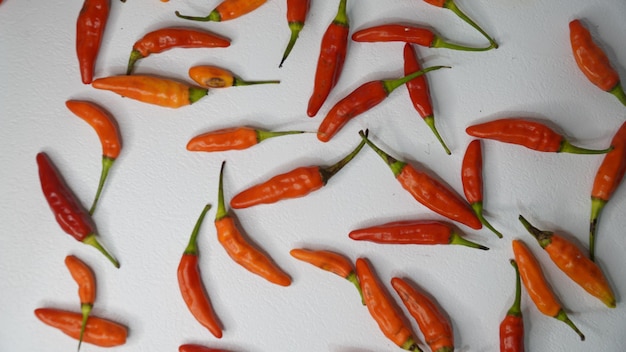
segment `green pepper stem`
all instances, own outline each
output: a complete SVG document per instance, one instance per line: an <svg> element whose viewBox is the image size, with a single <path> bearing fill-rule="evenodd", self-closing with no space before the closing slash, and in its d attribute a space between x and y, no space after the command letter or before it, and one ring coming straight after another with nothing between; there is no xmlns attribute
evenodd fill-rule
<svg viewBox="0 0 626 352"><path fill-rule="evenodd" d="M452 68L449 66L435 66L429 67L424 69L413 72L403 77L397 79L385 80L382 81L385 91L389 94L394 90L399 87L404 85L408 82L415 78L431 71L437 70L443 68Z"/></svg>
<svg viewBox="0 0 626 352"><path fill-rule="evenodd" d="M320 172L322 176L323 183L326 184L330 178L336 174L358 154L365 144L365 140L361 140L358 146L345 156L339 161L332 165L327 167L320 167Z"/></svg>
<svg viewBox="0 0 626 352"><path fill-rule="evenodd" d="M565 323L573 329L579 336L581 340L582 341L586 340L584 335L578 328L569 318L563 309L561 309L554 318L561 321Z"/></svg>
<svg viewBox="0 0 626 352"><path fill-rule="evenodd" d="M498 231L489 223L487 219L484 218L483 210L483 206L482 202L476 202L471 204L472 208L480 221L485 226L500 238L503 238L503 235Z"/></svg>
<svg viewBox="0 0 626 352"><path fill-rule="evenodd" d="M221 165L219 177L218 196L218 209L217 209L215 221L217 221L228 216L228 211L226 207L224 199L223 184L223 172L225 164L224 160Z"/></svg>
<svg viewBox="0 0 626 352"><path fill-rule="evenodd" d="M519 215L519 219L528 231L538 242L541 246L543 248L547 247L551 242L551 238L553 233L549 231L544 231L540 230L532 225L521 215Z"/></svg>
<svg viewBox="0 0 626 352"><path fill-rule="evenodd" d="M180 18L188 20L206 22L212 21L216 22L220 22L221 21L221 17L218 11L217 10L213 10L210 14L204 17L189 16L185 15L181 15L179 11L175 11L175 15Z"/></svg>
<svg viewBox="0 0 626 352"><path fill-rule="evenodd" d="M194 87L189 87L189 101L191 105L207 95L208 93L208 89L204 88Z"/></svg>
<svg viewBox="0 0 626 352"><path fill-rule="evenodd" d="M270 131L258 129L256 131L257 138L257 142L259 143L267 139L286 135L307 133L305 132L307 131Z"/></svg>
<svg viewBox="0 0 626 352"><path fill-rule="evenodd" d="M132 49L130 56L128 64L126 74L129 75L131 74L134 67L134 65L139 59L143 58L143 55L137 50Z"/></svg>
<svg viewBox="0 0 626 352"><path fill-rule="evenodd" d="M401 173L403 169L407 164L407 163L398 160L394 158L390 155L381 149L376 145L368 139L367 135L362 131L358 131L361 136L370 147L385 161L392 171L395 177L396 177Z"/></svg>
<svg viewBox="0 0 626 352"><path fill-rule="evenodd" d="M116 268L119 268L120 266L119 262L111 255L107 252L105 248L99 243L96 237L95 233L93 233L88 235L81 241L84 243L92 246L102 253L106 257L111 261Z"/></svg>
<svg viewBox="0 0 626 352"><path fill-rule="evenodd" d="M480 249L483 250L489 250L489 248L485 246L476 243L468 240L462 237L456 232L453 231L450 236L449 243L450 244L467 246L467 247Z"/></svg>
<svg viewBox="0 0 626 352"><path fill-rule="evenodd" d="M521 282L520 278L519 269L515 260L511 259L510 263L515 270L516 282L515 294L515 298L513 303L509 310L508 309L507 315L518 317L522 317L521 304Z"/></svg>
<svg viewBox="0 0 626 352"><path fill-rule="evenodd" d="M98 188L91 207L88 214L92 215L95 211L98 202L104 185L108 175L110 169L114 163L115 160L116 159L104 156L102 158L102 168Z"/></svg>
<svg viewBox="0 0 626 352"><path fill-rule="evenodd" d="M84 333L87 323L89 315L92 309L92 304L88 303L82 303L81 306L82 319L80 332L79 335L79 342L78 344L77 351L79 351L83 340Z"/></svg>
<svg viewBox="0 0 626 352"><path fill-rule="evenodd" d="M210 204L206 204L196 222L192 232L187 246L184 251L184 254L194 255L198 255L197 241L197 237L199 233L200 228L204 218L207 212L211 209L212 205Z"/></svg>
<svg viewBox="0 0 626 352"><path fill-rule="evenodd" d="M622 82L618 82L615 87L610 90L609 93L613 94L622 104L626 106L626 94L623 89L621 83Z"/></svg>
<svg viewBox="0 0 626 352"><path fill-rule="evenodd" d="M335 18L334 17L333 24L334 24L347 27L349 26L349 19L347 15L347 0L340 0L338 11Z"/></svg>
<svg viewBox="0 0 626 352"><path fill-rule="evenodd" d="M357 276L355 272L353 270L346 278L347 280L354 284L361 298L362 304L365 305L365 300L363 296L362 290Z"/></svg>
<svg viewBox="0 0 626 352"><path fill-rule="evenodd" d="M559 149L557 152L569 153L576 154L605 154L611 151L614 148L611 146L603 150L588 149L584 148L573 145L567 140L563 139L563 140Z"/></svg>
<svg viewBox="0 0 626 352"><path fill-rule="evenodd" d="M605 205L606 205L607 201L593 196L591 200L592 202L590 220L589 245L589 256L592 261L595 261L595 242L597 231L598 222L601 212Z"/></svg>
<svg viewBox="0 0 626 352"><path fill-rule="evenodd" d="M443 140L437 129L435 124L435 120L433 115L430 115L423 118L423 119L428 126L434 134L437 139L445 150L446 154L451 155L451 152Z"/></svg>
<svg viewBox="0 0 626 352"><path fill-rule="evenodd" d="M423 352L423 351L415 342L413 338L414 337L409 337L400 347L405 350L409 351L418 352Z"/></svg>
<svg viewBox="0 0 626 352"><path fill-rule="evenodd" d="M284 62L287 58L295 45L301 31L303 29L304 23L300 22L290 22L288 25L291 33L289 41L287 46L284 51L283 56L279 65L279 69L282 67Z"/></svg>
<svg viewBox="0 0 626 352"><path fill-rule="evenodd" d="M437 35L435 35L433 40L429 47L434 48L444 48L452 50L477 52L490 50L494 47L490 46L481 48L471 47L455 44L447 42Z"/></svg>
<svg viewBox="0 0 626 352"><path fill-rule="evenodd" d="M446 0L443 7L447 8L457 15L460 18L482 34L490 43L490 48L498 49L498 45L493 38L489 35L463 12L459 9L454 0Z"/></svg>
<svg viewBox="0 0 626 352"><path fill-rule="evenodd" d="M233 86L246 86L262 84L279 84L281 80L274 80L254 81L245 81L238 77L233 77Z"/></svg>

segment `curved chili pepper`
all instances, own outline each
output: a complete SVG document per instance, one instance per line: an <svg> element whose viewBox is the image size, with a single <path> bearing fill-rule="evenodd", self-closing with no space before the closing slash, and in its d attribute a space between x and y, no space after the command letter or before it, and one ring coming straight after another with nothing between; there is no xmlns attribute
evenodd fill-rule
<svg viewBox="0 0 626 352"><path fill-rule="evenodd" d="M602 211L609 200L621 183L626 173L626 123L623 123L612 139L611 143L613 150L606 154L596 173L591 193L591 205L589 245L589 256L592 261L595 260L595 243L599 218Z"/></svg>
<svg viewBox="0 0 626 352"><path fill-rule="evenodd" d="M604 52L594 41L589 30L587 30L577 18L569 23L570 37L570 42L575 60L579 68L588 79L590 81L599 88L612 94L619 99L622 104L626 105L626 94L623 90L618 72L612 67L608 58Z"/></svg>
<svg viewBox="0 0 626 352"><path fill-rule="evenodd" d="M306 133L303 131L272 131L244 126L227 128L204 133L191 138L186 147L187 150L192 151L214 152L232 150L243 150L259 144L267 139L286 135Z"/></svg>
<svg viewBox="0 0 626 352"><path fill-rule="evenodd" d="M230 204L232 208L239 209L261 204L271 204L282 200L302 197L320 189L326 185L330 178L335 175L356 156L365 144L362 140L357 147L333 165L327 166L318 166L320 165L298 167L290 171L274 176L267 180L252 186L234 196L231 200Z"/></svg>
<svg viewBox="0 0 626 352"><path fill-rule="evenodd" d="M386 99L389 94L397 88L405 84L412 79L428 72L442 68L447 68L447 66L433 66L410 74L401 78L388 80L376 80L364 83L334 105L322 121L318 128L317 136L320 141L327 142L349 121L353 118L369 110Z"/></svg>
<svg viewBox="0 0 626 352"><path fill-rule="evenodd" d="M568 317L545 278L541 266L534 256L522 241L518 240L512 240L512 246L522 282L531 299L540 312L563 322L572 328L579 336L582 341L586 338L583 334Z"/></svg>
<svg viewBox="0 0 626 352"><path fill-rule="evenodd" d="M425 75L420 75L407 82L406 85L412 104L424 121L429 127L448 155L452 154L440 135L435 125L434 113L430 95L430 91L428 85ZM410 43L405 43L403 54L404 60L404 74L408 75L413 72L421 70L421 67L417 56Z"/></svg>
<svg viewBox="0 0 626 352"><path fill-rule="evenodd" d="M98 136L102 146L102 168L98 187L92 204L89 213L93 215L109 172L115 161L120 154L122 145L118 127L116 122L110 114L98 105L87 101L70 100L66 102L66 107L77 116L85 121L94 129Z"/></svg>
<svg viewBox="0 0 626 352"><path fill-rule="evenodd" d="M55 216L57 222L64 231L75 239L81 242L92 246L96 248L112 262L116 268L119 268L119 262L104 249L97 239L94 223L90 215L83 207L70 188L66 184L61 175L47 155L43 151L37 154L36 159L39 171L39 176L42 190L50 208Z"/></svg>
<svg viewBox="0 0 626 352"><path fill-rule="evenodd" d="M77 18L76 33L76 49L81 77L83 84L89 84L93 81L94 70L108 18L110 10L109 0L85 0Z"/></svg>
<svg viewBox="0 0 626 352"><path fill-rule="evenodd" d="M228 351L221 349L215 349L207 347L201 345L191 344L186 344L179 346L178 352L182 352L229 352Z"/></svg>
<svg viewBox="0 0 626 352"><path fill-rule="evenodd" d="M177 17L189 20L206 22L210 21L219 22L228 21L239 17L249 13L255 10L259 7L267 2L267 0L224 0L214 8L207 16L203 17L181 15L178 10L174 13Z"/></svg>
<svg viewBox="0 0 626 352"><path fill-rule="evenodd" d="M542 152L546 152L584 154L604 154L610 151L611 147L606 149L598 150L587 149L572 145L565 137L559 134L546 125L541 123L520 118L504 118L470 126L466 128L466 132L471 136L480 138L496 140L501 142L520 145L530 149Z"/></svg>
<svg viewBox="0 0 626 352"><path fill-rule="evenodd" d="M406 221L395 221L373 226L353 230L349 233L349 237L354 240L361 240L373 242L381 244L410 244L427 245L448 244L461 245L484 250L488 250L489 248L467 240L462 237L451 225L443 222L431 220L410 220Z"/></svg>
<svg viewBox="0 0 626 352"><path fill-rule="evenodd" d="M118 323L91 315L88 320L84 331L83 342L102 347L110 347L119 346L125 344L127 339L128 331L126 327ZM37 318L45 324L58 329L67 335L75 339L79 340L82 322L82 314L53 308L37 308L34 312Z"/></svg>
<svg viewBox="0 0 626 352"><path fill-rule="evenodd" d="M367 28L354 32L351 37L354 42L406 42L411 43L425 47L436 48L444 48L453 50L468 51L483 51L492 50L492 46L481 48L468 47L447 42L441 37L429 29L416 26L411 26L400 24L384 24Z"/></svg>
<svg viewBox="0 0 626 352"><path fill-rule="evenodd" d="M394 277L391 281L392 286L405 305L410 314L416 321L424 336L425 341L433 352L450 352L454 351L454 339L452 327L447 317L427 295L421 292L404 280L398 277Z"/></svg>
<svg viewBox="0 0 626 352"><path fill-rule="evenodd" d="M216 317L209 299L202 282L198 261L199 253L197 243L197 238L203 219L212 206L208 203L203 209L195 225L186 248L182 256L177 270L177 274L180 292L189 310L199 323L208 329L215 337L222 338L222 329Z"/></svg>
<svg viewBox="0 0 626 352"><path fill-rule="evenodd" d="M70 255L65 258L65 263L72 277L78 285L78 293L81 305L82 321L79 336L79 342L78 349L79 351L82 342L89 315L92 309L96 296L96 284L95 277L90 267L76 256Z"/></svg>
<svg viewBox="0 0 626 352"><path fill-rule="evenodd" d="M92 86L97 89L108 90L125 97L147 103L165 107L177 108L195 103L208 94L208 89L190 86L171 79L142 75L120 75L96 79L92 82Z"/></svg>
<svg viewBox="0 0 626 352"><path fill-rule="evenodd" d="M313 91L308 103L307 114L310 117L314 117L326 100L330 92L334 87L340 78L347 53L349 28L349 19L346 12L347 0L340 0L338 11L335 18L327 28L321 40L320 51L316 68Z"/></svg>
<svg viewBox="0 0 626 352"><path fill-rule="evenodd" d="M225 205L223 190L223 171L225 163L224 161L221 166L218 193L218 207L215 222L218 240L224 248L229 256L237 263L249 271L264 278L270 282L283 286L289 286L291 283L291 278L267 256L247 241L238 228L233 217L227 209Z"/></svg>
<svg viewBox="0 0 626 352"><path fill-rule="evenodd" d="M468 144L462 163L462 167L461 176L464 193L467 200L483 225L484 225L488 228L500 238L503 238L502 234L498 231L484 218L483 211L483 177L482 172L483 168L482 155L482 148L480 140L474 140Z"/></svg>
<svg viewBox="0 0 626 352"><path fill-rule="evenodd" d="M209 32L195 29L170 27L168 28L163 28L152 31L146 34L140 39L134 43L133 48L130 55L126 74L130 75L136 62L152 54L160 53L175 48L222 48L229 47L231 43L230 40Z"/></svg>
<svg viewBox="0 0 626 352"><path fill-rule="evenodd" d="M356 272L363 294L366 305L370 314L377 323L380 329L387 338L403 349L410 351L422 351L416 343L409 324L404 321L401 311L395 305L376 276L367 260L363 258L357 258L356 263Z"/></svg>
<svg viewBox="0 0 626 352"><path fill-rule="evenodd" d="M198 66L194 66L189 69L189 77L195 81L200 86L204 88L224 88L234 86L244 86L262 84L277 84L281 82L278 80L254 81L245 81L235 75L229 71L219 67L206 65L202 65Z"/></svg>
<svg viewBox="0 0 626 352"><path fill-rule="evenodd" d="M563 237L553 232L540 230L532 225L520 214L519 219L525 227L547 253L560 270L591 295L601 300L608 308L616 308L616 300L611 288L602 271L598 265L585 256L583 252L573 243L567 240Z"/></svg>
<svg viewBox="0 0 626 352"><path fill-rule="evenodd" d="M521 284L518 266L514 260L509 261L515 270L516 281L515 298L513 303L507 312L499 327L500 343L500 352L524 352L524 326L523 317L521 309Z"/></svg>
<svg viewBox="0 0 626 352"><path fill-rule="evenodd" d="M464 224L474 229L482 229L482 224L467 202L466 202L451 189L425 172L418 170L411 165L405 162L396 159L370 141L364 133L359 132L362 137L366 142L388 165L396 178L405 190L409 192L418 202L435 212L450 219Z"/></svg>
<svg viewBox="0 0 626 352"><path fill-rule="evenodd" d="M279 65L281 67L293 48L299 36L299 34L303 28L310 6L310 0L287 0L286 3L287 7L287 11L286 15L288 24L291 34L289 41Z"/></svg>

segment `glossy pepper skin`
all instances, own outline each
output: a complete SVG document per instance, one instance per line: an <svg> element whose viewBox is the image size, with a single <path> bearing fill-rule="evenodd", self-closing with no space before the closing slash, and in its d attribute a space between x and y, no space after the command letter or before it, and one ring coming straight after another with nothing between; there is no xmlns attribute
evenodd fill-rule
<svg viewBox="0 0 626 352"><path fill-rule="evenodd" d="M579 68L591 83L603 90L612 94L619 99L622 104L626 105L626 95L621 84L619 74L612 66L606 54L594 41L588 29L584 27L580 20L576 19L569 22L570 38L570 42L575 60Z"/></svg>
<svg viewBox="0 0 626 352"><path fill-rule="evenodd" d="M314 117L317 113L338 81L341 75L347 52L348 47L349 19L346 12L347 0L340 0L338 11L333 21L327 28L322 38L315 74L313 91L308 103L307 114L310 117Z"/></svg>
<svg viewBox="0 0 626 352"><path fill-rule="evenodd" d="M95 226L91 217L81 204L72 191L67 185L58 171L50 159L43 151L37 154L36 159L39 171L39 176L42 190L50 208L62 230L78 241L92 246L96 248L112 262L116 268L119 268L119 262L106 251L98 241L96 237Z"/></svg>
<svg viewBox="0 0 626 352"><path fill-rule="evenodd" d="M501 322L499 327L500 345L500 352L524 352L524 323L521 308L521 282L519 274L519 270L515 261L511 259L510 263L515 268L516 285L514 302Z"/></svg>
<svg viewBox="0 0 626 352"><path fill-rule="evenodd" d="M93 79L95 66L108 19L110 10L110 0L85 0L77 18L76 33L76 49L81 77L83 84L90 84Z"/></svg>
<svg viewBox="0 0 626 352"><path fill-rule="evenodd" d="M291 35L287 46L283 54L279 67L281 67L291 52L304 26L306 18L310 8L310 0L286 0L287 10L286 16Z"/></svg>
<svg viewBox="0 0 626 352"><path fill-rule="evenodd" d="M186 145L186 149L190 151L215 152L231 150L243 150L254 146L266 140L267 139L287 135L304 133L304 131L269 131L262 129L245 126L226 128L208 132L192 137Z"/></svg>
<svg viewBox="0 0 626 352"><path fill-rule="evenodd" d="M185 345L180 345L178 351L181 352L228 352L227 350L210 348L205 346L194 344L183 344Z"/></svg>
<svg viewBox="0 0 626 352"><path fill-rule="evenodd" d="M205 327L217 338L221 338L223 334L221 326L215 314L209 298L202 282L200 270L198 265L199 253L197 243L197 238L203 219L212 206L208 203L203 209L195 225L186 248L179 262L177 273L179 288L182 296L189 310L198 322Z"/></svg>
<svg viewBox="0 0 626 352"><path fill-rule="evenodd" d="M189 20L206 22L211 21L218 22L229 21L247 14L255 10L268 1L266 0L224 0L216 6L207 16L203 17L181 15L177 10L175 13L177 17Z"/></svg>
<svg viewBox="0 0 626 352"><path fill-rule="evenodd" d="M126 74L131 74L137 61L146 57L152 54L156 54L176 48L225 48L230 46L231 42L230 40L206 31L188 28L169 27L155 30L148 33L134 43L133 48L130 55Z"/></svg>
<svg viewBox="0 0 626 352"><path fill-rule="evenodd" d="M278 80L254 81L245 81L235 75L231 72L220 67L208 65L198 65L190 68L188 72L190 78L196 82L200 87L207 88L225 88L235 86L244 86L262 84L277 84L281 82Z"/></svg>
<svg viewBox="0 0 626 352"><path fill-rule="evenodd" d="M563 237L553 232L540 230L528 222L521 214L519 218L523 225L549 255L551 259L561 271L591 295L601 300L608 308L616 308L616 301L615 296L608 282L599 266L588 258L575 244L567 240Z"/></svg>
<svg viewBox="0 0 626 352"><path fill-rule="evenodd" d="M68 255L65 259L65 264L74 280L78 285L78 295L80 300L82 317L81 328L78 339L79 341L78 350L80 350L81 342L82 344L85 329L87 325L88 318L94 304L96 297L96 281L92 270L87 264L74 255Z"/></svg>

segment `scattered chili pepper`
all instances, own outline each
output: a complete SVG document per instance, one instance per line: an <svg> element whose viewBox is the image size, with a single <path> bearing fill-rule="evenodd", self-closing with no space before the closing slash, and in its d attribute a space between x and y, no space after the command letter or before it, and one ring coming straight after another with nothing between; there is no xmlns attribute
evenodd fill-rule
<svg viewBox="0 0 626 352"><path fill-rule="evenodd" d="M116 268L119 268L119 262L104 249L97 239L94 223L88 212L83 207L72 191L67 185L53 163L43 151L37 154L36 159L39 171L39 177L43 193L58 223L63 230L77 240L83 243L93 246L108 258L113 263Z"/></svg>
<svg viewBox="0 0 626 352"><path fill-rule="evenodd" d="M81 305L82 321L78 341L79 339L78 351L80 349L88 319L96 298L96 283L94 274L90 267L76 256L70 255L65 258L65 263L71 275L78 285L78 293Z"/></svg>
<svg viewBox="0 0 626 352"><path fill-rule="evenodd" d="M405 84L412 79L425 73L443 68L447 68L447 66L433 66L410 74L397 79L370 81L361 85L345 97L335 104L327 114L319 126L317 136L320 141L327 142L349 121L353 118L369 110L386 99L389 94L397 88Z"/></svg>
<svg viewBox="0 0 626 352"><path fill-rule="evenodd" d="M334 87L340 78L347 53L349 28L349 19L346 12L347 0L340 0L338 11L335 18L327 28L321 40L320 51L316 68L313 91L308 103L307 114L310 117L314 117L326 100L330 92Z"/></svg>
<svg viewBox="0 0 626 352"><path fill-rule="evenodd" d="M203 285L198 262L199 253L197 243L197 238L203 219L212 206L208 203L203 209L195 225L186 248L185 249L178 266L177 273L178 281L181 294L189 310L199 323L208 329L215 337L222 338L222 329L212 307L211 303Z"/></svg>
<svg viewBox="0 0 626 352"><path fill-rule="evenodd" d="M452 154L440 135L435 125L434 113L428 85L425 75L420 75L405 83L412 103L415 109L420 115L424 121L429 127L444 149L447 154ZM404 60L404 74L408 75L413 72L421 70L421 66L418 60L417 54L410 43L405 43L403 54Z"/></svg>
<svg viewBox="0 0 626 352"><path fill-rule="evenodd" d="M567 276L593 296L601 300L608 308L616 308L616 300L611 288L602 271L599 266L588 258L584 254L577 246L560 235L550 231L542 231L530 224L521 214L519 218L523 225L549 255L552 260Z"/></svg>
<svg viewBox="0 0 626 352"><path fill-rule="evenodd" d="M467 200L483 225L484 225L488 228L500 238L503 238L502 234L498 231L484 218L483 211L483 177L482 172L483 168L482 153L482 146L480 140L474 140L469 143L462 162L462 169L461 176L464 193Z"/></svg>
<svg viewBox="0 0 626 352"><path fill-rule="evenodd" d="M589 257L593 262L595 259L595 244L599 218L602 211L609 200L622 181L626 172L626 123L623 123L612 139L611 144L614 149L605 155L603 160L596 173L591 193L591 207L590 224L589 247Z"/></svg>
<svg viewBox="0 0 626 352"><path fill-rule="evenodd" d="M358 279L360 283L366 305L370 314L377 323L380 329L387 338L403 349L411 351L422 351L416 343L409 324L403 320L401 311L395 305L376 276L367 260L363 258L357 258L356 263L356 271Z"/></svg>
<svg viewBox="0 0 626 352"><path fill-rule="evenodd" d="M165 107L177 108L195 103L208 94L208 89L190 86L171 79L157 77L144 75L120 75L96 79L92 82L92 86L97 89L109 90L125 97L147 103Z"/></svg>
<svg viewBox="0 0 626 352"><path fill-rule="evenodd" d="M611 147L606 149L598 150L587 149L572 145L565 137L559 134L546 125L542 123L521 118L503 118L467 127L466 131L470 136L495 140L506 143L521 145L530 149L542 152L547 152L583 154L603 154L610 151Z"/></svg>
<svg viewBox="0 0 626 352"><path fill-rule="evenodd" d="M484 51L491 50L492 46L481 48L477 48L464 46L447 42L440 36L429 29L421 27L398 24L384 24L367 28L354 32L351 37L354 42L406 42L411 43L425 47L436 48L444 48L453 50L468 51Z"/></svg>
<svg viewBox="0 0 626 352"><path fill-rule="evenodd" d="M221 349L215 349L207 347L201 345L191 344L186 344L179 346L179 352L228 352L228 351Z"/></svg>
<svg viewBox="0 0 626 352"><path fill-rule="evenodd" d="M500 352L524 352L524 326L523 317L521 309L521 284L518 266L514 260L510 260L511 265L514 267L516 280L515 299L501 323L499 328L500 340Z"/></svg>
<svg viewBox="0 0 626 352"><path fill-rule="evenodd" d="M290 171L274 176L267 180L252 186L239 193L232 198L230 204L232 208L239 209L261 204L271 204L282 200L302 197L320 189L325 186L330 179L335 175L356 156L365 144L362 140L357 147L333 165L327 166L323 166L315 165L298 167Z"/></svg>
<svg viewBox="0 0 626 352"><path fill-rule="evenodd" d="M286 3L287 7L287 11L286 15L288 24L291 34L289 41L279 65L281 67L293 48L299 36L299 34L303 28L310 6L310 0L287 0Z"/></svg>
<svg viewBox="0 0 626 352"><path fill-rule="evenodd" d="M267 2L267 0L224 0L214 8L207 16L203 17L181 15L178 10L174 13L177 17L189 20L206 22L210 21L219 22L228 21L242 16L248 14Z"/></svg>
<svg viewBox="0 0 626 352"><path fill-rule="evenodd" d="M175 48L222 48L229 47L231 43L230 40L209 32L195 29L185 28L168 27L155 30L146 34L140 39L134 43L133 48L130 55L126 75L131 74L136 62L152 54L160 53Z"/></svg>
<svg viewBox="0 0 626 352"><path fill-rule="evenodd" d="M233 86L244 86L262 84L279 84L280 80L252 81L245 81L235 75L231 72L225 69L219 67L206 65L201 65L199 66L194 66L189 69L189 76L199 85L204 88L225 88Z"/></svg>
<svg viewBox="0 0 626 352"><path fill-rule="evenodd" d="M215 222L218 240L232 259L237 263L249 271L264 278L273 283L283 286L289 286L292 279L267 256L256 248L244 238L235 222L235 219L230 214L225 205L223 190L223 173L225 162L221 164L218 194L218 207Z"/></svg>
<svg viewBox="0 0 626 352"><path fill-rule="evenodd" d="M108 18L110 10L109 0L85 0L77 18L76 33L76 49L82 82L89 85L93 80L94 70Z"/></svg>
<svg viewBox="0 0 626 352"><path fill-rule="evenodd" d="M585 28L579 20L575 19L569 23L570 37L570 42L575 60L579 68L588 79L588 80L601 89L612 94L619 99L622 104L626 105L626 95L621 84L619 74L612 66L606 54L594 41L589 30Z"/></svg>
<svg viewBox="0 0 626 352"><path fill-rule="evenodd" d="M122 345L126 343L128 332L126 327L116 322L91 315L84 330L83 341L101 347L112 347ZM58 329L67 335L75 339L79 339L82 322L82 314L53 308L37 308L34 312L37 318L45 324Z"/></svg>
<svg viewBox="0 0 626 352"><path fill-rule="evenodd" d="M267 139L286 135L306 133L303 131L269 131L262 129L243 126L230 128L220 129L200 134L190 139L186 146L186 150L193 151L214 152L232 150L243 150L259 144Z"/></svg>
<svg viewBox="0 0 626 352"><path fill-rule="evenodd" d="M349 233L349 237L354 240L367 241L383 244L410 244L427 245L448 244L461 245L484 250L488 250L489 248L467 240L462 237L452 226L444 222L432 220L409 220L407 221L395 221L373 226L353 230Z"/></svg>
<svg viewBox="0 0 626 352"><path fill-rule="evenodd" d="M85 121L94 129L98 136L102 146L102 168L98 187L92 204L89 213L93 215L109 172L114 163L121 151L122 145L118 127L116 122L110 114L101 107L94 103L86 101L70 100L66 102L66 107L77 116Z"/></svg>
<svg viewBox="0 0 626 352"><path fill-rule="evenodd" d="M454 338L451 323L438 306L425 294L414 287L405 280L395 276L391 281L392 286L405 305L410 314L416 321L424 336L425 341L433 352L450 352L454 351Z"/></svg>
<svg viewBox="0 0 626 352"><path fill-rule="evenodd" d="M418 202L435 212L450 219L464 224L474 229L482 229L482 224L467 202L465 201L451 189L430 175L426 172L418 170L410 164L396 159L370 141L364 133L359 132L362 137L366 142L388 165L396 178L405 190L409 192Z"/></svg>
<svg viewBox="0 0 626 352"><path fill-rule="evenodd" d="M517 263L521 279L527 292L537 308L543 314L554 318L565 323L573 329L579 336L582 341L586 338L583 334L568 317L545 278L541 266L532 253L521 240L512 240L512 246L516 263Z"/></svg>

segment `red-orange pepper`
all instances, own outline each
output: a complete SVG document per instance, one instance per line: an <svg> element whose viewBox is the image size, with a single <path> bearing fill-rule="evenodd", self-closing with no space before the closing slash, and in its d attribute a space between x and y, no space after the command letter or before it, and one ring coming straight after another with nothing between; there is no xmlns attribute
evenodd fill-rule
<svg viewBox="0 0 626 352"><path fill-rule="evenodd" d="M82 82L89 85L93 79L94 71L103 36L108 19L110 10L110 0L85 0L77 18L76 33L76 49Z"/></svg>
<svg viewBox="0 0 626 352"><path fill-rule="evenodd" d="M220 22L232 20L247 14L255 10L259 7L267 2L267 0L224 0L216 6L207 16L203 17L181 15L178 10L174 13L177 17L189 20L206 22L211 21Z"/></svg>
<svg viewBox="0 0 626 352"><path fill-rule="evenodd" d="M594 41L589 30L585 28L579 20L575 19L569 23L570 37L571 46L575 60L579 68L588 79L590 81L599 88L612 94L619 99L622 104L626 105L626 94L623 90L618 72L612 67L608 58L602 49Z"/></svg>
<svg viewBox="0 0 626 352"><path fill-rule="evenodd" d="M225 69L219 67L207 65L192 66L188 72L190 78L196 82L200 86L204 88L224 88L234 86L244 86L260 84L277 84L281 82L278 80L252 81L245 81L235 75L231 72Z"/></svg>
<svg viewBox="0 0 626 352"><path fill-rule="evenodd" d="M94 304L96 297L96 283L94 274L90 267L84 262L74 255L67 255L64 261L72 277L78 285L78 293L81 305L82 322L79 337L79 341L78 350L80 350L81 342L82 344L85 329L87 325L88 318Z"/></svg>
<svg viewBox="0 0 626 352"><path fill-rule="evenodd" d="M291 35L287 46L285 49L283 56L279 65L281 67L293 48L299 36L299 34L302 30L310 7L310 0L286 0L287 10L286 16Z"/></svg>
<svg viewBox="0 0 626 352"><path fill-rule="evenodd" d="M186 150L193 151L214 152L232 150L243 150L259 144L267 139L286 135L306 133L303 131L268 131L263 129L244 126L239 127L225 128L200 134L191 138L186 146Z"/></svg>
<svg viewBox="0 0 626 352"><path fill-rule="evenodd" d="M84 331L83 342L102 347L110 347L119 346L125 344L127 339L128 331L126 327L116 322L91 315L88 320ZM67 335L75 339L79 339L82 322L82 314L53 308L37 308L34 312L37 318L45 324L58 329Z"/></svg>
<svg viewBox="0 0 626 352"><path fill-rule="evenodd" d="M228 352L228 351L221 349L217 349L206 347L201 345L193 344L183 344L185 345L180 345L178 351L181 352Z"/></svg>
<svg viewBox="0 0 626 352"><path fill-rule="evenodd" d="M521 308L521 281L517 264L513 259L509 263L514 267L516 280L515 299L504 318L501 322L499 327L500 343L500 352L524 352L524 323Z"/></svg>

